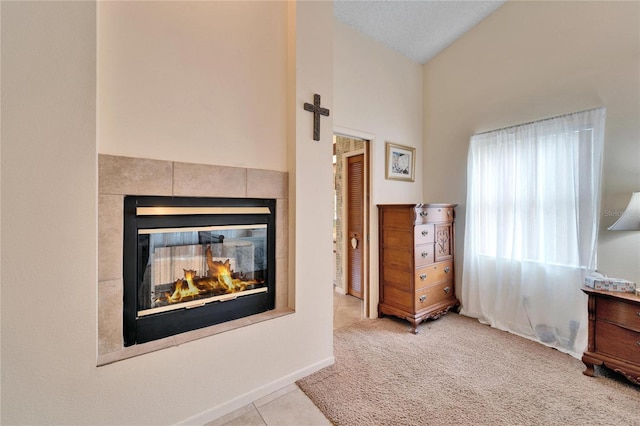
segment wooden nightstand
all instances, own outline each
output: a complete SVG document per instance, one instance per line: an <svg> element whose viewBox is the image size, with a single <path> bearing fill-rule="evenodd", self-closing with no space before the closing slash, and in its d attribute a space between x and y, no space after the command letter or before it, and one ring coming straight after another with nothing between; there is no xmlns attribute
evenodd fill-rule
<svg viewBox="0 0 640 426"><path fill-rule="evenodd" d="M632 293L601 291L583 287L582 291L589 296L588 303L589 325L588 332L588 346L582 357L582 361L586 366L585 375L594 376L594 365L603 365L623 375L633 383L640 384L640 297Z"/></svg>

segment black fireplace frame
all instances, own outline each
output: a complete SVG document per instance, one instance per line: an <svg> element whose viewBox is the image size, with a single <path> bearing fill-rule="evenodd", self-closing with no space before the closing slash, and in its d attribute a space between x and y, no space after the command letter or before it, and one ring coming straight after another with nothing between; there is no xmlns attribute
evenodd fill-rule
<svg viewBox="0 0 640 426"><path fill-rule="evenodd" d="M124 205L123 280L124 284L123 307L123 327L124 347L139 344L206 327L275 309L275 293L276 203L275 199L152 196L125 196ZM191 309L183 308L138 317L138 289L139 285L138 256L138 229L190 227L228 225L262 224L267 225L266 258L267 270L264 278L267 292L245 295L232 300L211 302L199 307ZM241 213L145 216L136 214L139 207L268 207L270 214Z"/></svg>

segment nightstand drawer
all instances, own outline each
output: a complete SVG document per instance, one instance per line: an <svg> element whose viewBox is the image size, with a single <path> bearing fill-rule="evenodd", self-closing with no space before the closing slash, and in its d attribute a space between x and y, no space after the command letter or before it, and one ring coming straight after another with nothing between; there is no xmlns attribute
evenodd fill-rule
<svg viewBox="0 0 640 426"><path fill-rule="evenodd" d="M640 333L608 323L609 322L596 321L595 328L595 348L596 352L606 354L640 365Z"/></svg>
<svg viewBox="0 0 640 426"><path fill-rule="evenodd" d="M640 332L640 305L626 302L622 300L616 300L605 298L598 298L596 305L596 317L601 320L605 320L633 330L639 332Z"/></svg>

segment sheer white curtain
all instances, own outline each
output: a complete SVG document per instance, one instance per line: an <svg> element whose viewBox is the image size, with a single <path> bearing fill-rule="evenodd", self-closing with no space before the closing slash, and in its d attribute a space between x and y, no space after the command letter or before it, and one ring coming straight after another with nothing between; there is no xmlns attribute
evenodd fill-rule
<svg viewBox="0 0 640 426"><path fill-rule="evenodd" d="M468 185L464 264L461 295L462 313L498 328L532 339L579 357L587 345L587 298L580 290L585 276L596 268L596 246L599 217L600 184L605 118L605 108L582 112L476 135L471 138L468 160Z"/></svg>

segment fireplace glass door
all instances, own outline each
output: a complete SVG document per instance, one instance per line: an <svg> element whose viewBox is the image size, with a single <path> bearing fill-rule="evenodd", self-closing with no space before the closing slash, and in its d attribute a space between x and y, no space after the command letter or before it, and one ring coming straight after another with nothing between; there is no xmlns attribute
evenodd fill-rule
<svg viewBox="0 0 640 426"><path fill-rule="evenodd" d="M274 300L275 200L154 197L125 197L125 245L124 249L125 283L125 345L147 341L272 309Z"/></svg>
<svg viewBox="0 0 640 426"><path fill-rule="evenodd" d="M211 302L231 300L244 295L268 291L265 285L266 257L266 224L255 224L251 225L218 226L178 229L138 229L139 271L142 273L138 295L138 317L183 308L194 308Z"/></svg>

